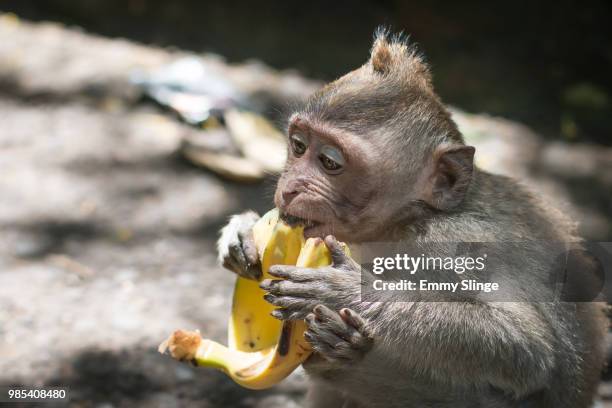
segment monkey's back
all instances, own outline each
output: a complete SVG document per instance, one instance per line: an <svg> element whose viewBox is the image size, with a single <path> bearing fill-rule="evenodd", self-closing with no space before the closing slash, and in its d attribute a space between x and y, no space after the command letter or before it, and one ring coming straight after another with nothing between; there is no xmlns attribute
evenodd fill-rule
<svg viewBox="0 0 612 408"><path fill-rule="evenodd" d="M556 347L550 352L554 354L555 368L549 388L541 391L531 398L537 407L590 407L598 384L605 359L605 341L608 324L604 302L540 302L537 306L552 328L556 336ZM461 222L475 224L488 229L484 236L495 241L529 240L579 244L582 240L576 233L576 223L536 193L532 192L513 179L476 170L466 206L462 213L468 217ZM580 279L587 281L598 278L588 260L584 260L585 269L581 271ZM524 265L548 262L552 254L541 253L526 261ZM468 227L463 239L469 240L472 232Z"/></svg>

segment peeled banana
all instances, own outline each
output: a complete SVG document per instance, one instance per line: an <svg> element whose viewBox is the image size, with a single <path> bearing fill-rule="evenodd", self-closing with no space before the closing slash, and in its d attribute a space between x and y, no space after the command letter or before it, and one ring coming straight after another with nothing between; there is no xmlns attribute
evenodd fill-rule
<svg viewBox="0 0 612 408"><path fill-rule="evenodd" d="M264 291L258 287L259 282L238 277L234 291L232 310L228 326L228 347L211 340L202 339L199 332L175 331L160 347L160 353L168 350L173 357L180 360L194 361L198 366L211 367L222 370L241 386L252 389L264 389L274 385L286 377L311 354L310 344L304 339L305 321L288 321L282 322L272 317L269 313L276 308L263 299ZM303 239L303 226L291 226L279 219L278 211L274 209L265 214L256 224L253 229L254 240L259 252L262 266L262 280L272 278L268 273L270 266L280 264L307 267L319 267L331 264L330 253L321 238Z"/></svg>

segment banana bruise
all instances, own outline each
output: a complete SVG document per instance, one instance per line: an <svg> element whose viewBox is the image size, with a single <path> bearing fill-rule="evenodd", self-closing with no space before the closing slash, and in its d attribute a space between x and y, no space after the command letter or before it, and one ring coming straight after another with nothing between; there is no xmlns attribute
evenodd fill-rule
<svg viewBox="0 0 612 408"><path fill-rule="evenodd" d="M201 338L198 332L177 331L159 347L161 352L168 349L174 358L193 361L199 366L215 368L223 371L241 386L252 389L264 389L273 386L286 377L311 355L310 344L304 339L305 321L288 321L282 322L269 315L275 308L263 299L264 291L258 286L259 282L238 277L234 291L232 310L228 326L228 347L211 340ZM262 280L272 278L268 272L272 265L293 265L305 267L318 267L328 265L332 262L327 247L320 238L312 238L305 241L303 237L303 226L290 226L279 219L278 210L274 209L264 215L253 228L254 239L260 255L262 270Z"/></svg>

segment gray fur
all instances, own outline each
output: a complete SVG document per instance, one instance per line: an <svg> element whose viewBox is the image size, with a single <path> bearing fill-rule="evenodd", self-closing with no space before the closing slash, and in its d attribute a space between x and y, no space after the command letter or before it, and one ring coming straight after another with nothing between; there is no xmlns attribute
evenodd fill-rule
<svg viewBox="0 0 612 408"><path fill-rule="evenodd" d="M475 298L467 302L366 303L361 301L354 277L359 271L333 268L324 270L325 277L316 275L299 292L314 294L314 300L305 296L302 313L293 309L293 316L300 316L319 303L336 312L348 306L366 319L374 340L372 349L361 358L354 357L349 367L334 363L335 353L328 359L316 360L304 366L313 377L325 381L349 400L367 407L558 407L576 408L591 406L604 358L603 343L606 324L602 303L485 302ZM412 231L407 239L432 243L452 241L507 241L531 239L577 240L567 227L569 223L544 206L511 180L478 172L462 207L452 215L442 214L433 217L416 232ZM541 291L543 297L550 289L538 278L539 265L547 264L549 254L530 247L512 253L503 267L519 282L527 297ZM324 333L316 341L324 341L330 334Z"/></svg>
<svg viewBox="0 0 612 408"><path fill-rule="evenodd" d="M469 154L458 168L469 168L461 195L451 200L452 206L437 207L422 196L436 167L435 157L444 146L463 146L463 138L434 91L426 64L414 48L397 38L389 39L383 31L378 33L369 62L320 90L293 118L291 126L310 127L313 135L325 131L357 150L365 145L368 153L359 155L353 160L361 165L359 174L330 177L300 163L300 158L290 158L286 171L280 178L275 202L282 211L299 205L283 201L281 192L292 180L301 179L300 213L326 219L333 234L356 248L368 241L397 241L434 247L443 242L515 242L509 252L500 254L495 277L511 286L514 296L532 301L489 302L477 295L455 302L432 301L417 294L406 302L378 302L360 297L361 267L340 252L334 238L325 239L334 256L333 265L313 270L279 265L270 272L284 281L262 281L269 302L279 306L274 315L281 319L308 319L308 338L317 352L304 365L313 382L309 398L313 407L531 407L586 408L591 405L604 359L604 337L607 325L602 303L532 302L549 298L551 288L544 283L551 256L543 242L579 242L572 222L511 179L473 169ZM246 241L227 229L223 235L233 235L218 246L225 255L227 242Z"/></svg>

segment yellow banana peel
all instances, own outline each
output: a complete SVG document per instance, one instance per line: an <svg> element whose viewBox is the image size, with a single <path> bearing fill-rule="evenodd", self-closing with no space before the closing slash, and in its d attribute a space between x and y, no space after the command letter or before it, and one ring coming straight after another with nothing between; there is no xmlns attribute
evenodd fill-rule
<svg viewBox="0 0 612 408"><path fill-rule="evenodd" d="M265 292L258 286L260 282L238 277L234 291L232 310L228 326L228 347L214 341L201 338L200 333L179 330L172 334L159 348L160 352L168 350L173 357L179 360L193 361L199 366L216 368L221 370L242 386L252 389L265 389L277 384L308 358L311 352L310 344L304 339L305 321L288 321L282 322L269 315L276 308L263 299ZM307 267L319 267L331 264L329 251L321 238L312 238L305 241L303 235L303 226L291 226L279 219L278 210L274 209L264 215L256 224L253 229L254 240L259 252L262 266L262 280L272 278L268 273L270 266L280 264Z"/></svg>

